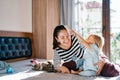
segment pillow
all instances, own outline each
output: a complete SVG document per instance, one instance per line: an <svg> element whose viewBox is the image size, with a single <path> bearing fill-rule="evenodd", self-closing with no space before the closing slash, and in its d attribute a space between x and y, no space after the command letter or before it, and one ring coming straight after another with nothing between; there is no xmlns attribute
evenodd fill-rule
<svg viewBox="0 0 120 80"><path fill-rule="evenodd" d="M114 66L118 66L117 65L109 62L105 62L105 63L102 70L100 74L102 75L100 76L111 77L118 76L120 74L119 70Z"/></svg>

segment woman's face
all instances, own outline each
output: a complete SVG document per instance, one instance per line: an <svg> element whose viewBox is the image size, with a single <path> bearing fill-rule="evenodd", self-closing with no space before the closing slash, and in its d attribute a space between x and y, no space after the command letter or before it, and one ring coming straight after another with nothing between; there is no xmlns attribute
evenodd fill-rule
<svg viewBox="0 0 120 80"><path fill-rule="evenodd" d="M71 38L67 31L68 30L62 30L58 33L58 37L56 37L56 40L61 44L59 46L64 49L69 49L71 45Z"/></svg>

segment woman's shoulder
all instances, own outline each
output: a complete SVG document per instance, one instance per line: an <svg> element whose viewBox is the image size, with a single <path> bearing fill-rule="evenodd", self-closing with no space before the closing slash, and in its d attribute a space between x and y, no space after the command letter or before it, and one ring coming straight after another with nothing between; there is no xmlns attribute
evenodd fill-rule
<svg viewBox="0 0 120 80"><path fill-rule="evenodd" d="M72 39L76 39L76 36L74 35L70 35Z"/></svg>
<svg viewBox="0 0 120 80"><path fill-rule="evenodd" d="M72 44L74 42L79 42L76 36L75 35L71 35Z"/></svg>
<svg viewBox="0 0 120 80"><path fill-rule="evenodd" d="M54 52L58 52L57 53L65 51L63 48L59 47L58 47L54 49Z"/></svg>
<svg viewBox="0 0 120 80"><path fill-rule="evenodd" d="M57 47L53 50L56 51L57 51L61 48Z"/></svg>

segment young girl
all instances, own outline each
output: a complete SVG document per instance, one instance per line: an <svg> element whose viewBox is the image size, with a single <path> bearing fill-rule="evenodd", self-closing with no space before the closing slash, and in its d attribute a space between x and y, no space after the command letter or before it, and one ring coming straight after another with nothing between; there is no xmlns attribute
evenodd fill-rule
<svg viewBox="0 0 120 80"><path fill-rule="evenodd" d="M95 66L95 62L96 63L100 60L99 57L99 53L101 52L103 44L104 43L103 38L97 35L93 35L93 34L89 36L86 42L86 44L89 44L85 47L87 47L86 52L83 57L84 60L83 65L83 70L81 71L77 71L71 70L71 73L76 74L78 74L84 76L94 76L100 73L101 69L99 69L99 71L97 66ZM76 63L79 64L79 62ZM102 66L105 64L101 65ZM98 71L100 72L97 72Z"/></svg>
<svg viewBox="0 0 120 80"><path fill-rule="evenodd" d="M95 74L93 70L95 69L91 68L89 68L93 66L94 68L93 64L89 64L92 62L95 63L93 62L97 60L97 59L106 61L101 65L103 68L99 68L96 74L99 75L99 74L106 77L111 77L118 76L120 73L120 67L117 65L110 62L107 58L102 52L103 44L104 46L104 41L103 37L96 35L90 35L87 40L86 42L88 43L86 44L90 44L92 49L92 53L89 49L88 51L85 55L84 53L83 59L84 57L83 67L83 71L77 71L71 70L71 73L76 74L82 75L85 76L89 76L87 75L91 76ZM79 63L80 62L76 63L79 64ZM94 53L95 51L95 55ZM87 56L89 57L86 57Z"/></svg>
<svg viewBox="0 0 120 80"><path fill-rule="evenodd" d="M101 49L101 53L99 54L99 59L104 60L104 65L103 65L103 68L99 70L99 72L97 74L99 74L100 73L101 76L105 76L105 77L114 77L114 76L117 76L120 75L120 65L117 65L116 64L109 61L108 58L103 54L102 49L103 48L103 45L102 44L100 49ZM99 40L99 38L97 38L97 37L93 36L93 42L91 41L91 39L89 39L90 37L88 38L89 40L87 41L91 43L95 43L97 45L97 44L101 44L101 41ZM103 44L105 44L103 43ZM92 37L92 36L91 36ZM103 39L103 38L102 38Z"/></svg>
<svg viewBox="0 0 120 80"><path fill-rule="evenodd" d="M54 57L54 65L56 70L59 71L63 72L64 73L70 73L71 70L75 70L79 69L80 65L82 67L84 59L83 60L83 55L85 58L85 54L86 54L88 50L89 50L93 51L92 50L91 46L87 43L86 42L81 36L71 31L74 34L69 34L69 33L65 27L64 25L61 25L57 26L54 30L53 37L53 41ZM87 69L89 69L93 72L91 75L91 71L89 74L84 74L87 76L91 76L96 75L97 67L93 65L93 64L97 63L97 61L99 61L98 58L96 58L94 59L98 60L93 62L91 60L90 64L92 64L92 66L93 67L88 67L86 66L86 70ZM73 64L73 66L68 66L70 68L65 67L67 66L63 66L61 68L61 61L62 59L65 63L69 63L69 62ZM90 63L87 63L85 64L87 65L88 64ZM86 56L86 58L88 57L90 56ZM79 63L79 64L76 63L80 62ZM101 68L103 67L98 67Z"/></svg>

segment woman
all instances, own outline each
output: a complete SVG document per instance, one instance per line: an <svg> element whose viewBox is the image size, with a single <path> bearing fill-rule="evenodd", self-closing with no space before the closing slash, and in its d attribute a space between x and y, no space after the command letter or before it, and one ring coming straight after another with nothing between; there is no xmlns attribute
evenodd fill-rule
<svg viewBox="0 0 120 80"><path fill-rule="evenodd" d="M70 73L70 70L78 70L81 65L82 68L83 64L83 60L84 62L83 56L86 49L85 45L86 47L87 45L89 49L90 48L88 44L86 44L85 40L80 36L75 33L76 34L70 34L67 29L66 29L64 25L61 25L57 26L54 30L53 37L53 41L54 57L54 63L55 69L58 71L62 71L60 70L63 69L65 70L62 70L64 74L65 73ZM70 66L70 68L66 68L65 66L60 67L62 63L61 60L66 63L69 62L70 62L74 65L76 66L72 66L74 67ZM78 61L79 59L79 63L80 64L75 65L77 63ZM101 66L100 68L102 68ZM75 60L75 63L74 62Z"/></svg>

